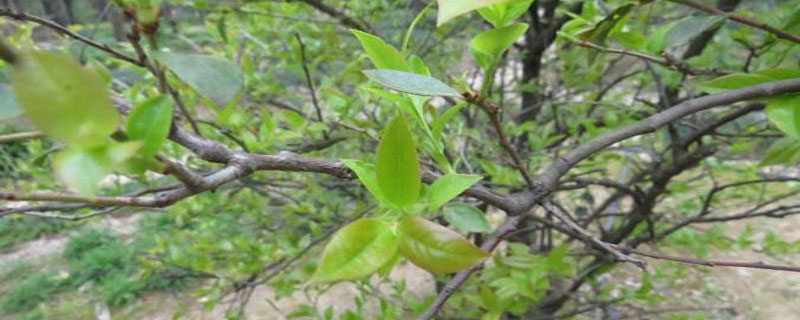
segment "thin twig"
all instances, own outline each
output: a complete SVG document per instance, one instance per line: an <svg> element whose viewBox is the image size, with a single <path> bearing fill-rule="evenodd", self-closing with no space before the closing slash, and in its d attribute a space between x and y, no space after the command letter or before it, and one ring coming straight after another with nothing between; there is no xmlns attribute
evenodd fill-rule
<svg viewBox="0 0 800 320"><path fill-rule="evenodd" d="M301 60L301 64L311 96L313 106L315 109L318 122L324 123L321 109L317 98L316 93L315 87L308 68L308 63L306 57L305 46L298 32L294 34L294 35L299 45ZM327 130L322 132L327 140L328 137Z"/></svg>
<svg viewBox="0 0 800 320"><path fill-rule="evenodd" d="M733 267L744 268L763 269L796 272L800 272L800 267L773 265L758 261L759 262L741 262L731 261L709 260L672 256L643 251L628 247L623 246L613 245L617 249L622 252L635 254L655 259L679 262L689 264L700 265L710 267Z"/></svg>
<svg viewBox="0 0 800 320"><path fill-rule="evenodd" d="M511 157L515 167L520 173L529 188L534 188L534 183L527 169L527 167L522 160L517 151L510 143L505 133L499 118L501 108L489 101L485 98L473 92L467 92L463 94L465 100L479 106L488 116L498 136L498 140L505 151Z"/></svg>
<svg viewBox="0 0 800 320"><path fill-rule="evenodd" d="M554 216L567 226L572 231L573 236L595 247L599 248L612 254L617 261L631 263L637 266L643 270L645 270L645 265L644 261L629 256L615 249L614 245L602 241L594 237L586 230L577 224L570 218L557 206L552 203L548 198L540 202L540 203L545 210Z"/></svg>
<svg viewBox="0 0 800 320"><path fill-rule="evenodd" d="M711 14L725 16L729 19L736 22L754 27L773 34L779 38L791 41L800 44L800 36L792 34L788 32L769 25L767 23L738 15L729 13L720 9L690 0L666 0L671 2L685 5Z"/></svg>
<svg viewBox="0 0 800 320"><path fill-rule="evenodd" d="M49 28L57 32L65 35L93 47L108 53L117 58L128 62L138 66L143 66L140 60L116 50L105 44L100 43L74 32L63 26L50 20L22 12L17 12L4 8L0 8L0 16L5 16L24 21L30 21Z"/></svg>
<svg viewBox="0 0 800 320"><path fill-rule="evenodd" d="M606 47L585 40L576 42L579 46L597 50L607 53L625 55L638 58L646 61L655 63L675 70L690 75L724 75L732 73L730 72L713 68L707 69L694 68L683 62L668 58L661 58L638 52L622 49L618 49Z"/></svg>
<svg viewBox="0 0 800 320"><path fill-rule="evenodd" d="M37 130L38 131L33 131L13 133L12 134L0 135L0 144L12 142L16 141L33 139L37 139L45 137L45 136L42 132Z"/></svg>

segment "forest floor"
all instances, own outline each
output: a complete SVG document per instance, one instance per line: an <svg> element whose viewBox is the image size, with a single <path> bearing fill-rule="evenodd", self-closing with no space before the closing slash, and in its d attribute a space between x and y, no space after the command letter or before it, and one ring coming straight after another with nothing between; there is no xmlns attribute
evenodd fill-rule
<svg viewBox="0 0 800 320"><path fill-rule="evenodd" d="M667 284L655 281L652 293L662 297L643 306L634 319L672 319L669 311L683 310L705 315L705 319L731 319L786 320L800 319L800 305L795 301L800 294L800 274L787 272L754 269L690 266L685 275ZM69 317L69 319L145 319L162 320L173 319L175 310L184 309L183 319L223 319L226 305L220 305L210 312L203 309L200 304L188 295L177 295L157 291L127 305L109 312L103 305L85 297L78 302L94 306L93 317ZM275 300L273 290L267 286L257 287L246 308L247 319L281 319L301 305L310 304L333 307L336 314L356 307L354 300L359 294L359 289L350 283L339 283L318 297L307 297L300 290L292 297ZM77 232L71 231L66 233L25 242L0 255L0 270L12 263L23 261L36 265L48 264L61 254L69 237ZM763 219L734 223L725 231L728 237L735 238L745 227L747 223L757 225L759 229L770 230L791 241L800 239L800 232L795 226L800 225L800 216L791 216L784 219ZM402 263L392 272L391 279L405 279L409 294L419 300L434 294L433 280L429 274L409 263ZM758 261L780 264L800 265L800 255L781 255L779 260L771 255L750 250L712 250L706 258L715 260ZM94 226L109 228L122 235L131 235L141 214L122 217L106 217L93 222ZM642 275L640 271L630 266L621 266L608 275L605 280L625 284L634 289L641 285ZM368 314L377 314L379 309L376 301L367 301L364 307ZM665 253L686 256L691 254L681 250L666 249ZM665 262L646 259L652 269L663 266ZM383 294L389 295L391 290L388 286L375 283ZM597 319L601 313L584 314L583 319ZM630 308L620 312L621 318L631 318ZM0 319L16 319L1 315ZM6 286L0 280L0 289Z"/></svg>

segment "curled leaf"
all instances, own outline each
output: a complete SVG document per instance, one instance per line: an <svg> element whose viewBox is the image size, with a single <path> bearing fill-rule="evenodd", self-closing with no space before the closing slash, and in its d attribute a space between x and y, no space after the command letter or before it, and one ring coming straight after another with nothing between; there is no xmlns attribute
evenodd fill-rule
<svg viewBox="0 0 800 320"><path fill-rule="evenodd" d="M341 280L353 280L365 277L377 271L393 259L397 250L397 240L389 225L380 220L372 218L362 218L344 227L335 233L324 249L318 269L312 278L312 282L327 282Z"/></svg>
<svg viewBox="0 0 800 320"><path fill-rule="evenodd" d="M417 217L407 217L400 222L397 228L397 235L400 251L414 264L435 274L446 274L461 271L490 256L490 253L480 249L456 232L430 221Z"/></svg>

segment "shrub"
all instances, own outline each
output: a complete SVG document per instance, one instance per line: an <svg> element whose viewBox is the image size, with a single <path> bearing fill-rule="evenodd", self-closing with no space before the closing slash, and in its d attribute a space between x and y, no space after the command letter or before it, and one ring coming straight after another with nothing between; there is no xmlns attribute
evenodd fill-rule
<svg viewBox="0 0 800 320"><path fill-rule="evenodd" d="M25 311L34 308L40 303L49 299L58 291L60 285L58 280L51 275L44 273L38 273L33 276L21 282L12 289L3 303L3 310L9 312L15 313Z"/></svg>

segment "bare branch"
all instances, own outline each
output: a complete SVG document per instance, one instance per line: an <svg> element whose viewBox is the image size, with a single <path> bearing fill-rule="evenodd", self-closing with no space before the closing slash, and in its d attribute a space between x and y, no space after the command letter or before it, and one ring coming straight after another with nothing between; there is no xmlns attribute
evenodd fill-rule
<svg viewBox="0 0 800 320"><path fill-rule="evenodd" d="M783 271L800 272L800 267L772 265L761 262L741 262L729 261L707 260L672 256L647 252L623 246L615 246L616 248L625 253L630 253L661 260L667 260L689 264L700 265L710 267L733 267L744 268L763 269Z"/></svg>
<svg viewBox="0 0 800 320"><path fill-rule="evenodd" d="M598 50L602 52L625 55L638 58L648 62L652 62L677 71L690 75L723 75L730 74L731 72L715 69L702 69L694 68L683 62L668 58L661 58L638 52L622 49L618 49L606 47L585 40L583 41L578 41L577 44L582 47Z"/></svg>
<svg viewBox="0 0 800 320"><path fill-rule="evenodd" d="M144 66L144 64L138 59L116 50L105 44L100 43L86 37L70 30L67 28L53 21L22 12L16 12L6 8L0 8L0 16L5 16L24 21L30 21L49 28L58 33L62 34L100 50L108 53L117 58L138 66Z"/></svg>
<svg viewBox="0 0 800 320"><path fill-rule="evenodd" d="M668 1L688 6L714 15L723 15L736 22L754 27L773 34L779 38L791 41L800 44L800 36L793 34L769 25L766 23L753 19L734 14L729 13L720 9L690 0L668 0Z"/></svg>
<svg viewBox="0 0 800 320"><path fill-rule="evenodd" d="M42 132L37 130L38 131L33 131L13 133L12 134L0 135L0 144L6 143L23 140L36 139L42 138L45 136Z"/></svg>

